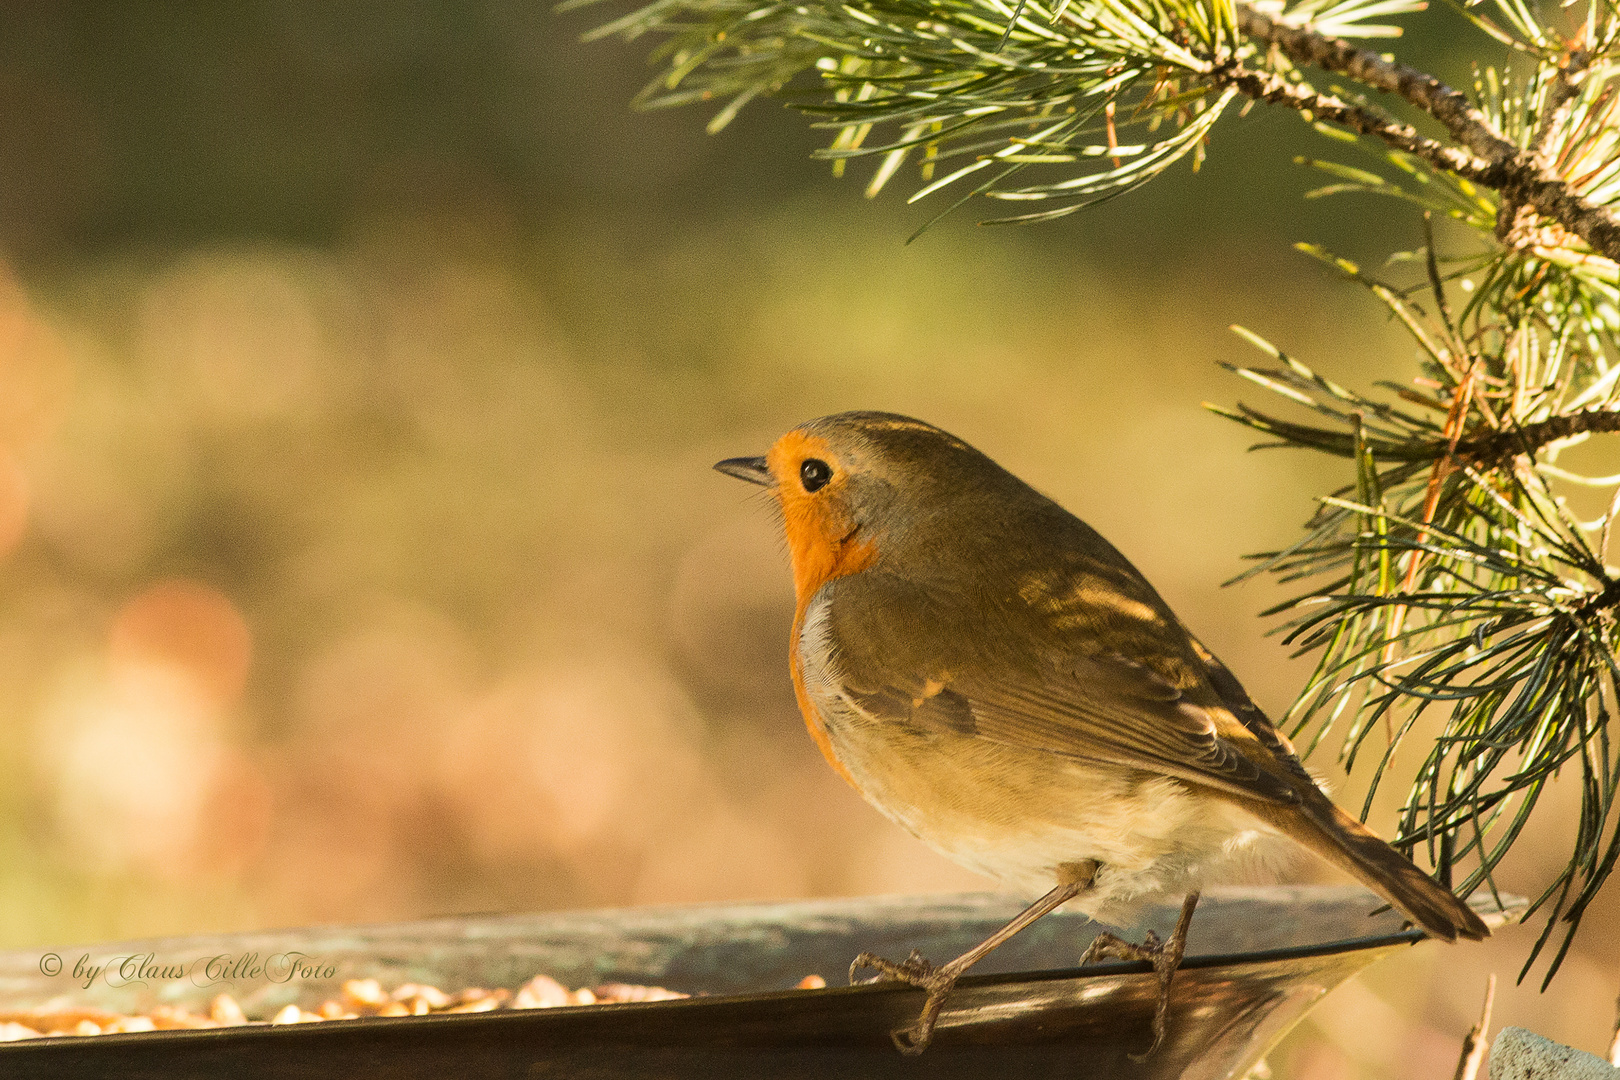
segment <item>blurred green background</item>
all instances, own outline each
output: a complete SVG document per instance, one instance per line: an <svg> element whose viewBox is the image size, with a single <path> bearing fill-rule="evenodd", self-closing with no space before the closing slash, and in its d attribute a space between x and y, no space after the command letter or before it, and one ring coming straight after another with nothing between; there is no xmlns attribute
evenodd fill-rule
<svg viewBox="0 0 1620 1080"><path fill-rule="evenodd" d="M796 422L849 407L905 411L954 430L1089 520L1127 552L1271 711L1283 710L1305 674L1253 616L1281 595L1265 582L1221 590L1244 554L1290 541L1317 495L1343 482L1333 465L1290 453L1245 454L1250 436L1198 406L1258 394L1215 366L1258 358L1224 328L1241 322L1345 382L1410 376L1415 352L1372 302L1288 248L1303 238L1363 259L1422 244L1416 213L1393 203L1299 199L1315 180L1289 159L1334 150L1295 118L1265 113L1218 127L1209 163L1065 222L1036 229L978 229L972 205L909 247L902 241L936 207L905 207L902 186L872 203L807 156L823 140L798 116L765 101L713 139L700 111L636 115L627 102L649 73L644 46L576 42L608 9L556 17L540 3L259 1L234 5L7 3L0 61L0 946L20 948L153 934L479 911L985 887L888 824L831 774L803 733L787 678L790 584L770 508L708 466L719 457L755 453ZM1279 1076L1448 1077L1490 970L1504 978L1497 1016L1593 1051L1605 1050L1620 982L1620 901L1610 889L1550 992L1509 988L1533 931L1504 932L1484 947L1419 947L1338 992L1271 1059ZM1574 790L1514 855L1502 886L1533 895L1562 863L1554 842L1574 822ZM1454 79L1488 43L1440 20L1411 54ZM1325 757L1314 763L1351 800L1359 788Z"/></svg>

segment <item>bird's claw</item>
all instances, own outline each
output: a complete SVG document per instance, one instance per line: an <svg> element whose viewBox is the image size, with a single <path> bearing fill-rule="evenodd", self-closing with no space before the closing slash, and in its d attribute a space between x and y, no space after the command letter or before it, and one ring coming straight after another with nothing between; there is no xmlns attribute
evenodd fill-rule
<svg viewBox="0 0 1620 1080"><path fill-rule="evenodd" d="M909 1027L896 1029L890 1033L893 1044L903 1055L914 1056L921 1054L927 1047L931 1040L935 1018L930 1017L925 1020L920 1018L917 1023Z"/></svg>
<svg viewBox="0 0 1620 1080"><path fill-rule="evenodd" d="M1169 992L1172 979L1182 960L1185 944L1185 930L1180 927L1167 944L1154 932L1148 929L1141 944L1126 941L1106 932L1098 935L1090 944L1080 960L1081 967L1096 960L1113 959L1132 961L1146 961L1152 964L1159 984L1159 992L1152 1024L1152 1040L1144 1052L1127 1054L1131 1060L1141 1063L1153 1056L1163 1042L1167 1032Z"/></svg>
<svg viewBox="0 0 1620 1080"><path fill-rule="evenodd" d="M863 952L854 959L849 970L850 985L895 981L925 989L935 972L934 966L914 948L905 961L898 963L887 960L869 952ZM874 976L864 979L857 979L857 972L864 967L879 972Z"/></svg>
<svg viewBox="0 0 1620 1080"><path fill-rule="evenodd" d="M1161 987L1152 1024L1153 1039L1143 1053L1127 1055L1135 1062L1143 1062L1155 1053L1164 1039L1167 1029L1168 993L1171 978L1182 957L1167 947L1152 930L1148 930L1140 944L1123 940L1110 933L1102 933L1093 940L1080 960L1081 967L1096 960L1113 959L1131 961L1146 961L1152 964Z"/></svg>
<svg viewBox="0 0 1620 1080"><path fill-rule="evenodd" d="M959 973L944 969L937 969L914 948L905 961L898 963L886 960L871 953L860 953L849 968L851 985L891 981L901 982L926 991L928 995L919 1018L913 1025L891 1031L891 1039L898 1050L909 1056L921 1054L930 1044L936 1023L945 1001L955 984ZM862 967L878 971L877 976L857 981L856 974Z"/></svg>

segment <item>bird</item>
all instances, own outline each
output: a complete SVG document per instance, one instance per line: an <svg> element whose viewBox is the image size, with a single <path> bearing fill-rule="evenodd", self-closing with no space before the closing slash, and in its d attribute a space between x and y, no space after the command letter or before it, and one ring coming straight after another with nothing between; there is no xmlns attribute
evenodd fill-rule
<svg viewBox="0 0 1620 1080"><path fill-rule="evenodd" d="M1159 991L1146 1058L1165 1038L1170 987L1201 890L1253 854L1303 849L1354 876L1436 939L1484 939L1490 931L1468 906L1331 801L1234 675L1194 636L1138 570L1098 532L967 443L926 422L893 413L858 411L812 419L780 436L763 456L727 458L713 468L769 490L780 512L795 592L789 666L798 703L810 735L832 768L880 812L949 859L1040 899L975 948L938 967L915 951L899 963L862 952L850 968L922 988L927 998L916 1022L891 1034L902 1052L922 1053L957 979L984 955L1064 903L1103 923L1121 926L1142 902L1181 897L1181 912L1170 938L1129 942L1104 932L1080 958L1147 960L1155 967Z"/></svg>

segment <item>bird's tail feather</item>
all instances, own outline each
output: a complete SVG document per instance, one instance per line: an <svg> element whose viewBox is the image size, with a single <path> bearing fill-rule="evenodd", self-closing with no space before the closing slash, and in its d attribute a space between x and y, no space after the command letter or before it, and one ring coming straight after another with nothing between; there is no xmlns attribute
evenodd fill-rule
<svg viewBox="0 0 1620 1080"><path fill-rule="evenodd" d="M1273 820L1285 833L1331 863L1343 869L1383 897L1431 935L1450 942L1460 937L1481 941L1491 933L1479 916L1448 890L1421 872L1413 863L1317 791L1304 793L1305 806L1276 816Z"/></svg>

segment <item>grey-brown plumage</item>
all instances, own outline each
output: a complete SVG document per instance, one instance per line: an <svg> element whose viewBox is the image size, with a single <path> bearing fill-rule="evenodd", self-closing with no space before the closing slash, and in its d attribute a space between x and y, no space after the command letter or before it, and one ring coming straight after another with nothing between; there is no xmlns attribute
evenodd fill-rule
<svg viewBox="0 0 1620 1080"><path fill-rule="evenodd" d="M1302 767L1292 748L1224 666L1190 633L1131 563L1092 528L967 444L920 422L884 414L844 414L805 426L851 457L846 499L862 540L873 545L877 556L863 571L830 580L821 589L845 691L862 709L895 724L1177 779L1240 807L1373 888L1434 936L1482 938L1489 933L1476 914L1359 823L1336 808Z"/></svg>
<svg viewBox="0 0 1620 1080"><path fill-rule="evenodd" d="M1007 935L1063 902L1112 922L1144 899L1187 896L1177 936L1162 949L1109 940L1107 955L1150 955L1166 995L1200 888L1246 852L1289 840L1356 876L1437 938L1484 938L1489 930L1472 910L1328 800L1235 677L1191 634L1137 570L1090 527L968 445L923 422L884 413L847 413L810 422L782 437L763 459L728 459L719 469L772 488L782 508L798 603L792 641L792 671L805 721L830 762L882 812L958 863L1046 895L993 939L942 968L863 957L861 962L930 990L923 1016L902 1041L912 1051L926 1044L941 1003L958 974ZM1166 999L1162 995L1154 1032L1162 1037Z"/></svg>

